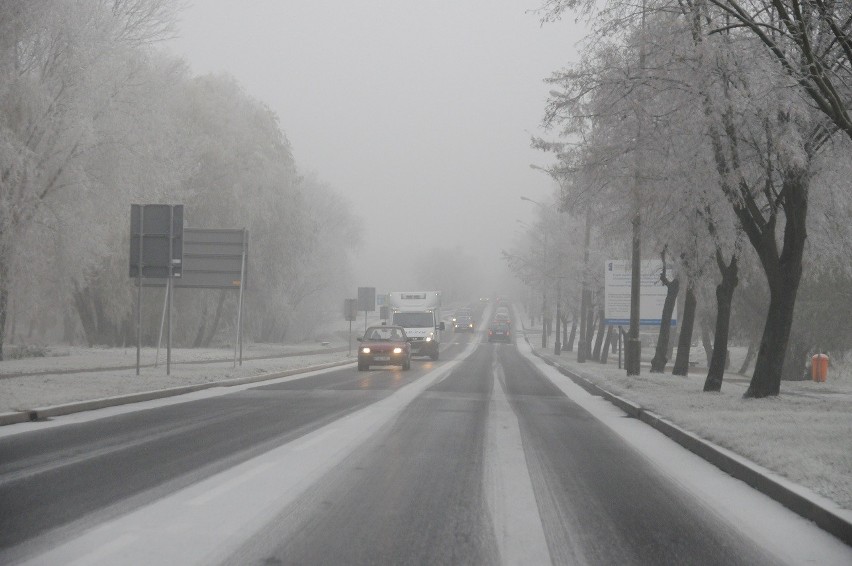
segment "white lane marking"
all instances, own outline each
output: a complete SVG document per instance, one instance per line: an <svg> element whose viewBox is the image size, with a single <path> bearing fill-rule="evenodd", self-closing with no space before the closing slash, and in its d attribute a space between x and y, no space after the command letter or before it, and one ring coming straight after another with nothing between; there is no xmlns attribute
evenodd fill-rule
<svg viewBox="0 0 852 566"><path fill-rule="evenodd" d="M129 545L136 541L137 537L132 534L125 534L101 546L86 557L82 557L78 559L68 563L68 566L85 566L91 563L91 560L102 561L109 559L110 562L116 563L120 561L118 558L113 559L114 555Z"/></svg>
<svg viewBox="0 0 852 566"><path fill-rule="evenodd" d="M302 451L316 444L325 440L329 436L337 432L338 428L333 426L331 427L326 427L323 433L315 436L308 442L303 443L297 447L292 450L296 452Z"/></svg>
<svg viewBox="0 0 852 566"><path fill-rule="evenodd" d="M76 538L29 559L28 564L65 564L76 560L86 565L116 564L115 558L103 554L105 548L115 541L121 541L123 551L119 561L122 565L177 564L207 564L219 562L232 554L250 537L272 520L289 504L398 415L418 396L452 372L456 365L474 351L476 343L471 343L457 359L448 361L385 398L293 441L111 521L95 526Z"/></svg>
<svg viewBox="0 0 852 566"><path fill-rule="evenodd" d="M495 357L492 370L494 383L489 409L485 456L484 476L485 491L497 541L502 563L511 565L532 564L552 564L530 475L527 465L518 420L507 398L501 382L502 367Z"/></svg>
<svg viewBox="0 0 852 566"><path fill-rule="evenodd" d="M269 469L273 465L269 463L261 463L253 469L246 472L239 476L219 485L215 488L210 490L203 494L189 501L188 504L192 506L198 506L203 505L224 494L233 490Z"/></svg>

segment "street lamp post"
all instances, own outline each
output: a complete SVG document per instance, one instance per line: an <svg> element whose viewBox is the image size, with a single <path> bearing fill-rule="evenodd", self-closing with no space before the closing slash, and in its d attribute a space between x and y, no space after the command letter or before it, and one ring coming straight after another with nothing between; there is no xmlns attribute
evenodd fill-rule
<svg viewBox="0 0 852 566"><path fill-rule="evenodd" d="M631 288L630 319L629 335L626 346L625 366L628 377L640 375L641 355L641 342L639 337L640 325L640 310L641 290L640 286L641 268L641 196L643 180L642 164L643 166L642 151L643 119L641 111L637 109L637 129L635 145L635 156L634 205L635 209L632 224ZM645 30L646 0L643 0L642 5L639 62L639 73L644 76L646 55Z"/></svg>
<svg viewBox="0 0 852 566"><path fill-rule="evenodd" d="M577 362L581 363L585 363L587 357L588 343L590 339L587 335L587 319L589 307L591 300L588 282L588 269L590 238L591 216L591 211L587 208L586 213L584 235L584 252L582 282L580 316L580 331L578 348L577 353Z"/></svg>

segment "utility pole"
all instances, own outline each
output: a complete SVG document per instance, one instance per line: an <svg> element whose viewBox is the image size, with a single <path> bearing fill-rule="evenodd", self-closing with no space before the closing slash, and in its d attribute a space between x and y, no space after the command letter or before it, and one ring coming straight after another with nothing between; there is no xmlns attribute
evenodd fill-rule
<svg viewBox="0 0 852 566"><path fill-rule="evenodd" d="M640 375L641 351L641 342L639 337L640 315L641 244L641 184L643 183L641 150L643 129L642 107L641 102L637 106L637 133L635 141L635 157L634 202L635 209L632 224L631 298L629 335L626 346L625 361L626 372L628 376ZM643 0L642 5L639 63L640 81L644 78L645 63L646 55L645 32L646 0Z"/></svg>
<svg viewBox="0 0 852 566"><path fill-rule="evenodd" d="M586 211L584 234L584 253L581 296L580 319L580 334L577 353L577 362L582 363L586 362L587 344L590 337L587 336L587 314L591 300L588 282L588 267L590 240L591 212L588 207Z"/></svg>

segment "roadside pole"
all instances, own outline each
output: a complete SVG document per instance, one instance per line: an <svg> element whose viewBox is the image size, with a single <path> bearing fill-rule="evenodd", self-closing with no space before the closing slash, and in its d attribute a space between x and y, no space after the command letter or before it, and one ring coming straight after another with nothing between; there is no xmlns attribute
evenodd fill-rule
<svg viewBox="0 0 852 566"><path fill-rule="evenodd" d="M137 278L137 341L136 364L136 376L140 375L142 337L141 329L142 325L142 281L143 259L144 223L144 206L139 206L139 254Z"/></svg>

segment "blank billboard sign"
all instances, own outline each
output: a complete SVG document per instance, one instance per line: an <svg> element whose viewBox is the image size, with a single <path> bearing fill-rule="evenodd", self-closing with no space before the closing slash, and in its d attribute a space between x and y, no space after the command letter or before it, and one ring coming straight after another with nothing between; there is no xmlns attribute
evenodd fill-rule
<svg viewBox="0 0 852 566"><path fill-rule="evenodd" d="M240 289L244 284L241 276L243 268L243 253L246 253L246 273L248 268L247 261L248 231L241 229L205 229L185 228L183 239L183 268L182 277L174 281L175 288L199 288ZM142 284L147 287L165 287L165 280L157 278L146 278Z"/></svg>

